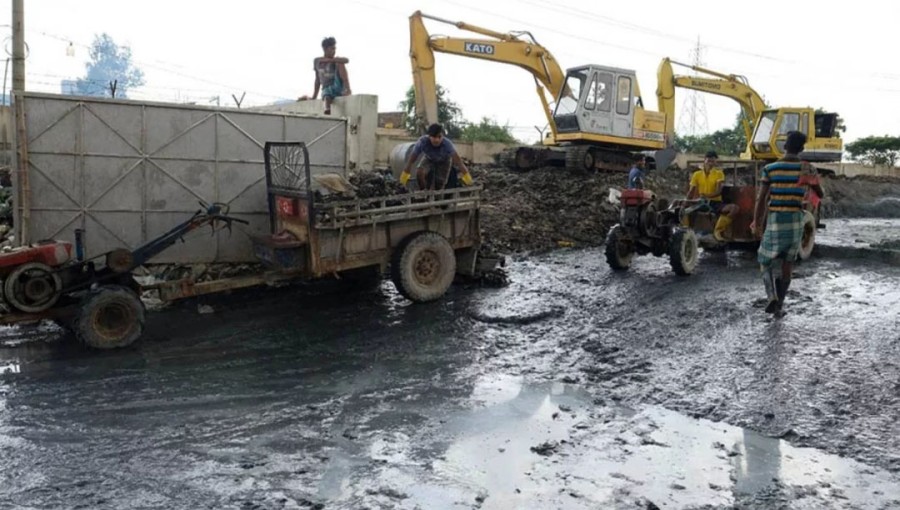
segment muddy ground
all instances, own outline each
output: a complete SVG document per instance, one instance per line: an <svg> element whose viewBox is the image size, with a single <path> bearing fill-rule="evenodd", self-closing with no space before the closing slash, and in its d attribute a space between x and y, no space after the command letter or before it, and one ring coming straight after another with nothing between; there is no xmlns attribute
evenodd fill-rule
<svg viewBox="0 0 900 510"><path fill-rule="evenodd" d="M3 330L0 377L0 508L470 509L890 509L900 507L900 318L885 311L900 309L900 269L866 261L817 260L800 268L783 319L772 320L759 308L762 292L752 254L706 254L693 278L673 277L666 260L642 256L629 273L610 272L598 248L562 250L512 261L507 288L454 287L442 302L411 306L387 284L358 293L282 289L206 300L215 313L198 314L196 300L152 315L147 337L130 349L89 354L72 347L51 327Z"/></svg>
<svg viewBox="0 0 900 510"><path fill-rule="evenodd" d="M602 244L610 227L618 221L618 208L607 200L610 187L621 189L627 180L625 174L574 172L555 167L542 168L527 172L514 172L500 166L476 166L473 171L476 181L485 187L485 204L482 215L486 235L499 247L509 252L543 251L561 246L598 246ZM827 198L823 203L824 217L900 217L900 179L877 177L862 177L852 178L837 177L822 179ZM690 170L668 170L664 172L649 172L647 187L668 200L683 198L686 193L690 176Z"/></svg>

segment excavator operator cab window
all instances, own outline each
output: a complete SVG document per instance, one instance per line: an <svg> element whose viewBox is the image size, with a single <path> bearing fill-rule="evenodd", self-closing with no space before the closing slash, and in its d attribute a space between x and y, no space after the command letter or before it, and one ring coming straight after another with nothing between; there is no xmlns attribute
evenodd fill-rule
<svg viewBox="0 0 900 510"><path fill-rule="evenodd" d="M631 103L631 78L626 76L619 76L617 84L617 95L618 99L616 107L616 113L622 115L626 115L630 113Z"/></svg>
<svg viewBox="0 0 900 510"><path fill-rule="evenodd" d="M595 110L605 112L609 112L611 108L611 97L612 74L600 72L595 74L594 78L584 104L585 108L591 110Z"/></svg>
<svg viewBox="0 0 900 510"><path fill-rule="evenodd" d="M755 150L759 152L766 153L770 152L769 142L774 129L778 114L778 111L766 111L761 116L753 137L753 145Z"/></svg>
<svg viewBox="0 0 900 510"><path fill-rule="evenodd" d="M832 138L835 134L837 123L837 114L831 113L816 113L814 117L815 127L815 136L818 138Z"/></svg>
<svg viewBox="0 0 900 510"><path fill-rule="evenodd" d="M783 153L787 133L793 131L801 131L800 122L800 114L798 113L787 112L783 114L778 130L778 135L775 144L778 151Z"/></svg>
<svg viewBox="0 0 900 510"><path fill-rule="evenodd" d="M587 78L586 71L570 71L563 86L563 90L560 96L554 115L571 115L575 113Z"/></svg>
<svg viewBox="0 0 900 510"><path fill-rule="evenodd" d="M785 135L791 131L800 131L799 113L784 113L782 119L781 123L778 130L778 135Z"/></svg>

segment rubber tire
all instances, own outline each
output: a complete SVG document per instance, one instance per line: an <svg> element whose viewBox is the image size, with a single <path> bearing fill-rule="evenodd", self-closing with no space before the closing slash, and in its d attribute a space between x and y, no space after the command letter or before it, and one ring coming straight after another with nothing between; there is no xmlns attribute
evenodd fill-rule
<svg viewBox="0 0 900 510"><path fill-rule="evenodd" d="M803 261L808 260L811 256L815 245L816 229L816 218L809 212L804 210L803 215L803 235L802 233L800 248L798 252L798 258Z"/></svg>
<svg viewBox="0 0 900 510"><path fill-rule="evenodd" d="M127 288L117 285L107 285L92 291L83 300L74 322L74 331L76 336L84 346L96 349L109 349L125 347L133 343L142 335L145 321L145 308L139 297L132 291ZM110 319L109 314L117 312L121 315L111 319L128 323L111 329L97 325L104 317L103 313L107 314L105 318Z"/></svg>
<svg viewBox="0 0 900 510"><path fill-rule="evenodd" d="M671 267L675 273L681 276L686 276L693 273L699 261L699 244L695 233L692 229L677 228L674 232L670 240L669 249L669 255Z"/></svg>
<svg viewBox="0 0 900 510"><path fill-rule="evenodd" d="M3 282L3 292L4 300L9 307L25 313L38 313L50 309L58 300L61 295L62 286L62 282L58 273L55 273L53 268L40 262L30 262L21 265L12 270ZM47 274L55 288L52 296L39 305L23 305L15 303L9 298L16 293L14 287L19 274L30 270L37 270L42 271Z"/></svg>
<svg viewBox="0 0 900 510"><path fill-rule="evenodd" d="M392 255L391 266L391 278L399 293L409 300L420 303L437 300L445 294L454 280L456 272L456 257L453 249L447 239L435 232L426 231L409 235L397 248ZM422 262L421 256L429 254L437 265L438 276L431 282L422 282L416 275L415 267L418 262Z"/></svg>
<svg viewBox="0 0 900 510"><path fill-rule="evenodd" d="M623 271L629 268L633 259L635 252L632 250L626 253L619 249L620 239L624 237L623 232L623 228L619 225L615 225L610 230L607 236L605 244L605 253L607 262L612 269L618 271Z"/></svg>

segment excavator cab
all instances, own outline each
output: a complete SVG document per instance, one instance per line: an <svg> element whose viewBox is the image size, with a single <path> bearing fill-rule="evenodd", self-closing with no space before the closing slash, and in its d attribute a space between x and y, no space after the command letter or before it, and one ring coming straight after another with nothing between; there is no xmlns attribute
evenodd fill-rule
<svg viewBox="0 0 900 510"><path fill-rule="evenodd" d="M602 66L591 65L569 69L553 115L558 133L584 133L631 138L633 131L635 107L639 97L635 92L636 77L634 71Z"/></svg>
<svg viewBox="0 0 900 510"><path fill-rule="evenodd" d="M817 113L811 108L782 108L763 111L753 132L752 147L755 159L777 160L784 152L784 146L788 132L799 131L807 135L807 142L801 158L807 161L816 162L840 161L842 150L842 142L837 133L838 115L833 113Z"/></svg>
<svg viewBox="0 0 900 510"><path fill-rule="evenodd" d="M675 157L675 150L666 144L665 129L666 114L645 110L635 71L598 65L588 65L569 69L558 95L552 118L555 129L555 141L566 146L566 167L583 169L628 170L633 164L635 152L641 152L647 159L649 168L667 168Z"/></svg>

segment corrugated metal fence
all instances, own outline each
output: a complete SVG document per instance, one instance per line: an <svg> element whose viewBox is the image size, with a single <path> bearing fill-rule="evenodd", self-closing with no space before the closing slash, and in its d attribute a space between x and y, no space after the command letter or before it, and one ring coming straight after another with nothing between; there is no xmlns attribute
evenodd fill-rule
<svg viewBox="0 0 900 510"><path fill-rule="evenodd" d="M21 199L25 179L13 172L16 191L16 224L21 225L25 208L30 208L26 242L52 238L74 241L74 229L85 228L89 257L119 247L134 248L178 224L199 208L199 201L229 203L233 215L251 222L241 230L260 232L268 231L268 222L262 149L265 141L304 141L309 145L312 173L345 173L347 126L342 119L191 106L28 93L17 101L25 107L26 117L29 198ZM249 239L243 232L223 233L212 239L208 230L162 254L155 262L253 261Z"/></svg>

